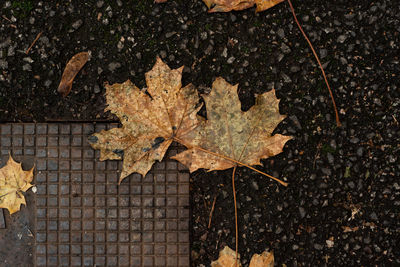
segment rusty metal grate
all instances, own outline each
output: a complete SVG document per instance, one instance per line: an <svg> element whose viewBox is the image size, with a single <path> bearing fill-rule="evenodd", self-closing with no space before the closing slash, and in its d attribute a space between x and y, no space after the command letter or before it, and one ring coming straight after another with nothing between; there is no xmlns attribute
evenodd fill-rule
<svg viewBox="0 0 400 267"><path fill-rule="evenodd" d="M1 154L5 157L10 149L14 155L33 158L36 165L35 180L37 191L35 198L35 229L34 233L35 241L34 266L185 266L189 266L189 175L186 169L175 161L167 159L155 165L150 173L144 179L136 173L127 178L118 187L118 178L122 165L121 161L98 161L99 152L92 149L87 142L87 136L93 132L116 127L116 124L60 123L47 124L1 124ZM174 146L168 151L169 156L175 154L180 147Z"/></svg>

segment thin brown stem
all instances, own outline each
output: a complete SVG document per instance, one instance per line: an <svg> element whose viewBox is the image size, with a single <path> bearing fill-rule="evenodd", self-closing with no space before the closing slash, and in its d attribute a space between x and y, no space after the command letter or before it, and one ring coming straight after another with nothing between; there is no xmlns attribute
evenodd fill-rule
<svg viewBox="0 0 400 267"><path fill-rule="evenodd" d="M341 125L336 105L332 91L329 84L324 70L317 54L314 48L313 47L311 42L302 28L298 20L291 2L291 0L288 0L292 14L297 25L302 34L306 40L312 51L314 56L316 59L320 68L329 92L332 102L334 108L337 126L340 127Z"/></svg>
<svg viewBox="0 0 400 267"><path fill-rule="evenodd" d="M2 18L6 20L11 23L12 23L12 21L4 15L2 15Z"/></svg>
<svg viewBox="0 0 400 267"><path fill-rule="evenodd" d="M233 167L232 178L232 187L234 199L235 218L235 254L236 252L235 259L235 266L238 267L238 224L237 205L236 197L235 182L235 174L237 167L237 165L235 165L234 169Z"/></svg>
<svg viewBox="0 0 400 267"><path fill-rule="evenodd" d="M42 34L42 32L38 33L36 37L30 46L26 51L25 53L28 54L31 49L36 42L40 37Z"/></svg>
<svg viewBox="0 0 400 267"><path fill-rule="evenodd" d="M215 156L220 157L227 160L231 161L239 165L246 167L263 175L270 178L270 179L274 180L284 186L287 186L288 184L268 174L258 170L255 168L251 166L236 160L220 154L216 153L200 147L196 146L191 146L192 149L196 149ZM182 144L184 144L186 143L182 140L176 137L173 137L172 139Z"/></svg>
<svg viewBox="0 0 400 267"><path fill-rule="evenodd" d="M209 229L211 228L212 217L215 206L217 196L215 196L213 201L209 216L208 230Z"/></svg>

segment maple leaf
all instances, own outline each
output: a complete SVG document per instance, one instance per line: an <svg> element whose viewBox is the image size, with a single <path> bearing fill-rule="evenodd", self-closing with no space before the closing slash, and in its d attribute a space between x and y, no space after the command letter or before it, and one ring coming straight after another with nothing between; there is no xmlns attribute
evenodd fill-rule
<svg viewBox="0 0 400 267"><path fill-rule="evenodd" d="M89 59L89 53L87 52L80 52L72 57L68 62L63 72L61 80L58 89L57 89L59 93L63 94L64 97L68 95L72 88L72 84L75 77Z"/></svg>
<svg viewBox="0 0 400 267"><path fill-rule="evenodd" d="M275 95L275 89L257 96L255 105L245 112L241 110L241 104L237 94L237 85L233 86L228 83L222 78L218 78L213 82L213 87L209 95L203 96L206 104L207 114L207 120L202 122L196 130L189 133L186 137L192 143L180 142L190 149L172 157L189 167L190 173L200 168L210 170L222 170L234 167L239 163L245 163L240 165L261 165L260 159L267 158L275 155L281 153L284 145L292 137L279 134L272 135L273 130L286 116L279 114L279 101Z"/></svg>
<svg viewBox="0 0 400 267"><path fill-rule="evenodd" d="M89 141L94 149L100 149L100 160L115 159L123 159L123 168L120 178L120 182L131 173L137 172L145 176L156 160L161 161L175 137L186 141L186 134L196 128L199 123L197 113L201 107L196 89L190 84L182 88L181 81L183 67L172 70L158 57L156 63L151 71L146 73L147 92L140 90L128 80L122 84L106 85L106 97L108 106L106 109L118 116L122 123L123 127L100 132L89 137Z"/></svg>
<svg viewBox="0 0 400 267"><path fill-rule="evenodd" d="M256 8L256 12L260 12L268 9L278 4L279 3L285 1L283 0L203 0L203 1L207 6L210 10L209 11L210 13L215 12L228 12L232 10L243 10L251 7L255 5L257 6Z"/></svg>
<svg viewBox="0 0 400 267"><path fill-rule="evenodd" d="M211 263L211 267L236 267L236 259L235 261L236 256L235 251L234 251L227 246L225 246L223 250L221 250L219 254L219 258ZM249 266L250 267L273 267L274 265L274 256L272 252L269 252L265 251L261 254L254 254L251 259ZM239 260L237 266L241 266ZM240 258L240 256L237 257Z"/></svg>
<svg viewBox="0 0 400 267"><path fill-rule="evenodd" d="M25 196L21 193L26 191L34 185L29 183L33 180L33 171L34 167L28 171L23 170L20 163L15 162L10 154L7 165L0 169L0 208L5 208L9 210L10 214L12 214L20 210L21 204L26 205Z"/></svg>

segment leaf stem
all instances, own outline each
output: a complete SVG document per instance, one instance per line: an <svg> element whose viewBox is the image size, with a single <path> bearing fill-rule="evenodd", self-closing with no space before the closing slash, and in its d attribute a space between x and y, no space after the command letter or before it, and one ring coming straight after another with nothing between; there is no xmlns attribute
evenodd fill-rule
<svg viewBox="0 0 400 267"><path fill-rule="evenodd" d="M274 177L255 168L251 166L236 160L220 154L216 153L200 147L196 146L191 146L192 149L196 149L215 156L220 157L233 162L239 165L246 167L263 175L270 178L270 179L274 180L284 186L286 186L289 184L287 183L282 181L277 178ZM176 137L172 137L173 139L174 140L184 145L185 145L185 142L182 140Z"/></svg>
<svg viewBox="0 0 400 267"><path fill-rule="evenodd" d="M299 29L306 40L312 51L314 56L315 57L320 68L329 92L331 98L335 113L337 127L341 127L341 123L339 117L336 105L332 91L329 84L324 70L317 54L313 47L311 42L308 38L301 26L298 20L291 2L291 0L288 0L289 5L293 16L296 23Z"/></svg>
<svg viewBox="0 0 400 267"><path fill-rule="evenodd" d="M215 196L212 205L210 212L209 217L208 229L212 228L211 227L212 218L213 212L214 211L216 202L217 196Z"/></svg>
<svg viewBox="0 0 400 267"><path fill-rule="evenodd" d="M236 197L235 182L235 174L237 167L237 165L235 165L233 169L232 176L232 187L234 199L235 218L235 253L236 251L235 260L235 266L238 267L238 224L237 205Z"/></svg>

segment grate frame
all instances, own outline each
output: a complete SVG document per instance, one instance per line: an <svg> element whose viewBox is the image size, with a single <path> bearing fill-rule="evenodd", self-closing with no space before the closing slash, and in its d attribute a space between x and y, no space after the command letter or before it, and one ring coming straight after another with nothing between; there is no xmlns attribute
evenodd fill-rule
<svg viewBox="0 0 400 267"><path fill-rule="evenodd" d="M0 125L0 151L3 158L11 151L12 155L20 159L33 158L36 167L34 180L37 190L33 207L28 203L34 210L35 230L34 266L40 267L45 266L189 266L189 173L184 166L168 158L184 148L172 144L164 160L155 164L150 172L143 178L138 174L132 174L118 186L118 180L123 161L99 161L99 152L92 149L87 141L87 136L95 132L118 127L117 123L8 123Z"/></svg>

